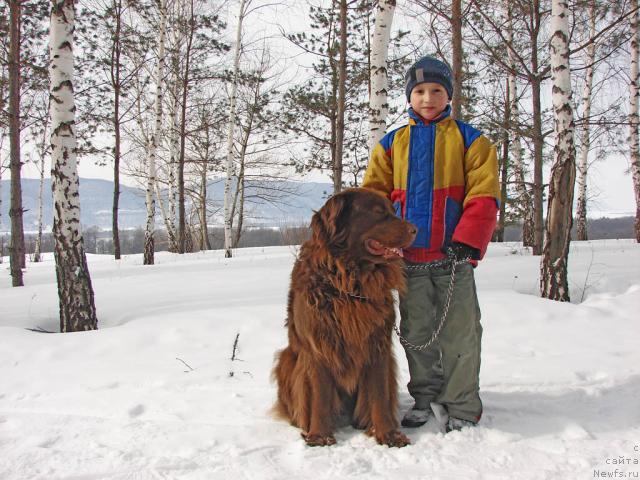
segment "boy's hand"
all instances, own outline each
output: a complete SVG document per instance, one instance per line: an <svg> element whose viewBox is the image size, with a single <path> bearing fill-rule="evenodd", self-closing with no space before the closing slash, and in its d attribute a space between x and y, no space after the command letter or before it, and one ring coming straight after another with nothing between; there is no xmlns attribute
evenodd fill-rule
<svg viewBox="0 0 640 480"><path fill-rule="evenodd" d="M480 251L475 248L465 244L457 242L453 242L445 249L444 253L450 258L456 261L469 260L480 260Z"/></svg>

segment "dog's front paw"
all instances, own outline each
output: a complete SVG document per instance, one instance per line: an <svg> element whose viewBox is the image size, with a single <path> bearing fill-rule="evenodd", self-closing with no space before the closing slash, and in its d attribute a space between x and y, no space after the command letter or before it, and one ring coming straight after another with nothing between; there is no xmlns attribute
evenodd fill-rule
<svg viewBox="0 0 640 480"><path fill-rule="evenodd" d="M406 435L401 432L397 430L393 430L382 433L378 433L375 428L376 427L372 427L366 432L375 438L380 445L386 445L390 447L403 447L411 444L410 440Z"/></svg>
<svg viewBox="0 0 640 480"><path fill-rule="evenodd" d="M336 438L332 435L309 434L301 433L301 434L308 446L330 446L336 444Z"/></svg>

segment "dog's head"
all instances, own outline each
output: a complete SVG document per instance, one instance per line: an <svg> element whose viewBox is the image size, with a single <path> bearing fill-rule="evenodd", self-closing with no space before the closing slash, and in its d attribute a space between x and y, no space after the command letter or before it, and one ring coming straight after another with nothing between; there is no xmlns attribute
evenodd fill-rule
<svg viewBox="0 0 640 480"><path fill-rule="evenodd" d="M384 263L401 257L401 249L409 247L413 241L417 232L416 227L409 223L396 217L392 204L383 194L368 189L358 188L346 190L331 197L319 211L314 214L311 224L313 240L323 245L336 257L376 263Z"/></svg>

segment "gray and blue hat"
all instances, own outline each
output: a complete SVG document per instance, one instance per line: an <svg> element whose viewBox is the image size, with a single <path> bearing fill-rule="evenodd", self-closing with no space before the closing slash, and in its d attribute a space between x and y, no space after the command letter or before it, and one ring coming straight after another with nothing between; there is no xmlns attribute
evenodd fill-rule
<svg viewBox="0 0 640 480"><path fill-rule="evenodd" d="M411 92L415 86L421 83L430 82L441 84L446 90L450 99L452 98L453 90L453 75L449 66L445 63L432 56L424 56L411 66L406 75L406 96L408 101L410 100Z"/></svg>

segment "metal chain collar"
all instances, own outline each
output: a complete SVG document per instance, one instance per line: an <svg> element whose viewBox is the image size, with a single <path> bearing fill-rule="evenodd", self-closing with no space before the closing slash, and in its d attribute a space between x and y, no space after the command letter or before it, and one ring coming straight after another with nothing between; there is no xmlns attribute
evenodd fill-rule
<svg viewBox="0 0 640 480"><path fill-rule="evenodd" d="M406 266L407 269L412 270L431 269L451 266L451 274L445 302L441 318L437 328L433 333L430 339L425 343L421 345L415 345L402 336L399 328L394 321L394 329L402 345L412 350L418 351L422 351L430 347L438 337L445 323L453 294L455 280L456 266L471 261L469 257L457 260L451 256L446 257L446 258L432 262Z"/></svg>

